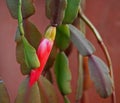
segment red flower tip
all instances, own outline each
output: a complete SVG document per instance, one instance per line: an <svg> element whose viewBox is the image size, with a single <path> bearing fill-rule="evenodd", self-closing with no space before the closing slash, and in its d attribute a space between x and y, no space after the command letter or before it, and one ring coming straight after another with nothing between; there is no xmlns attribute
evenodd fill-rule
<svg viewBox="0 0 120 103"><path fill-rule="evenodd" d="M55 38L56 32L56 27L54 27L50 26L47 30L45 34L45 39L42 40L38 48L37 53L38 58L40 62L40 67L36 68L32 70L31 69L30 78L30 86L31 86L37 81L43 70L49 56L52 49L53 43Z"/></svg>
<svg viewBox="0 0 120 103"><path fill-rule="evenodd" d="M39 65L41 66L35 69L31 70L30 77L30 86L31 86L37 81L43 70L49 56L53 45L53 41L50 40L45 38L46 39L43 39L39 46L37 51L37 55L41 65Z"/></svg>

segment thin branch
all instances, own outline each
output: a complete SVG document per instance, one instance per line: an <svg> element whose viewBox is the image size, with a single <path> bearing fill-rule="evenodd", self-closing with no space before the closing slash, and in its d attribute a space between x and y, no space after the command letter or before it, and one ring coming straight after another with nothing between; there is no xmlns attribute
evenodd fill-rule
<svg viewBox="0 0 120 103"><path fill-rule="evenodd" d="M83 94L83 61L84 63L83 58L78 52L78 76L77 83L76 96L75 103L79 103ZM86 32L85 27L85 25L83 21L82 23L83 19L82 21L81 19L77 17L74 22L73 24L76 28L81 29L81 30L84 34L83 36L85 36L85 32Z"/></svg>
<svg viewBox="0 0 120 103"><path fill-rule="evenodd" d="M78 59L79 63L78 72L78 76L77 85L76 98L76 103L79 103L81 96L82 98L83 90L83 58L78 52Z"/></svg>
<svg viewBox="0 0 120 103"><path fill-rule="evenodd" d="M25 32L24 34L23 22L22 11L22 0L19 0L18 3L18 25L20 32L20 34L24 36Z"/></svg>

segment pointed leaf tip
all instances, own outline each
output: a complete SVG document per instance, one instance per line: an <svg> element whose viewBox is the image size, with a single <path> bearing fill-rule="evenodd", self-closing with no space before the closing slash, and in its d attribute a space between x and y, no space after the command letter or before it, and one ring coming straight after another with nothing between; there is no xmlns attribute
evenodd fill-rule
<svg viewBox="0 0 120 103"><path fill-rule="evenodd" d="M37 50L38 47L40 42L42 39L42 35L39 31L36 25L35 25L31 22L28 20L24 20L24 24L23 27L24 25L25 36L29 43Z"/></svg>
<svg viewBox="0 0 120 103"><path fill-rule="evenodd" d="M31 69L36 68L40 66L40 63L38 59L38 56L37 56L35 48L31 46L25 37L23 37L22 40L24 49L24 53L25 59L27 66Z"/></svg>
<svg viewBox="0 0 120 103"><path fill-rule="evenodd" d="M17 38L19 39L16 38L17 43L16 50L16 57L17 61L21 66L21 71L23 75L28 74L30 73L31 69L34 69L40 66L40 63L37 56L35 48L31 46L27 40L24 36L17 36L20 37L20 38L21 39Z"/></svg>
<svg viewBox="0 0 120 103"><path fill-rule="evenodd" d="M57 83L60 90L62 94L66 95L72 92L71 85L71 78L72 80L71 72L69 66L69 62L67 57L64 52L59 52L57 55L54 66L54 70L56 78Z"/></svg>

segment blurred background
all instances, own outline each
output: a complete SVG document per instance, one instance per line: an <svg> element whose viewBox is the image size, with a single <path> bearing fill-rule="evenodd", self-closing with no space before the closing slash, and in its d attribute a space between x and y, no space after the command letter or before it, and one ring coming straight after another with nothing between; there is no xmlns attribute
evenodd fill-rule
<svg viewBox="0 0 120 103"><path fill-rule="evenodd" d="M103 38L104 41L108 48L111 58L112 58L114 75L115 83L115 89L116 93L117 103L120 103L120 71L120 46L119 48L120 42L120 10L120 0L86 0L86 2L85 13L98 30ZM15 47L16 45L14 39L15 34L17 26L17 20L16 20L11 17L6 5L5 0L1 0L0 5L0 77L4 80L9 93L11 99L11 103L13 103L14 98L17 94L18 87L23 79L26 78L20 72L19 65L16 61L15 52ZM35 0L36 12L31 18L30 16L31 21L35 23L41 33L44 33L45 27L46 29L47 24L49 24L49 20L45 17L45 5L44 0ZM84 99L84 103L112 103L111 100L111 96L107 99L101 99L98 94L97 94L93 85L92 85L90 89L86 91L85 91L83 99ZM89 28L87 28L87 38L94 44L96 48L96 52L95 54L102 58L105 62L105 57L95 38L93 34ZM75 98L76 76L76 72L78 72L74 69L77 68L77 67L73 61L72 63L70 63L73 75L72 83L73 87L73 93L69 95L71 102L72 103L74 103ZM75 57L75 50L73 50L73 52L70 57L72 61ZM60 98L60 103L62 103L62 101Z"/></svg>

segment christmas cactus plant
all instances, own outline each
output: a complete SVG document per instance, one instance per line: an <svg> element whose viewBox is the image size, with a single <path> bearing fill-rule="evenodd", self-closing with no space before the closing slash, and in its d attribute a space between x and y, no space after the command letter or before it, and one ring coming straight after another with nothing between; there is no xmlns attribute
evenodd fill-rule
<svg viewBox="0 0 120 103"><path fill-rule="evenodd" d="M73 76L71 72L71 68L69 64L69 56L72 51L73 47L77 49L78 56L75 58L78 58L78 78L77 82L75 103L79 103L84 91L85 90L90 88L89 84L87 79L91 79L95 86L97 92L102 98L106 98L112 96L113 101L111 102L116 103L115 96L114 85L114 81L112 67L111 59L109 55L108 51L99 33L83 12L83 8L82 3L83 5L84 0L45 0L46 17L50 20L50 22L46 29L46 30L43 36L34 24L30 22L29 17L35 14L34 0L6 0L7 5L10 13L12 17L18 21L18 26L16 32L15 40L16 44L16 59L20 66L21 73L24 75L27 75L26 79L22 82L20 86L14 103L59 103L57 93L55 87L54 82L56 82L58 89L63 97L64 103L72 103L67 96L68 94L72 93L72 85L71 80ZM102 59L95 55L94 54L96 50L94 46L85 36L85 24L92 30L95 35L97 40L106 56L108 63L104 63ZM0 103L10 103L10 99L2 79L0 79L0 94ZM89 78L86 79L84 77L85 75L89 75Z"/></svg>

